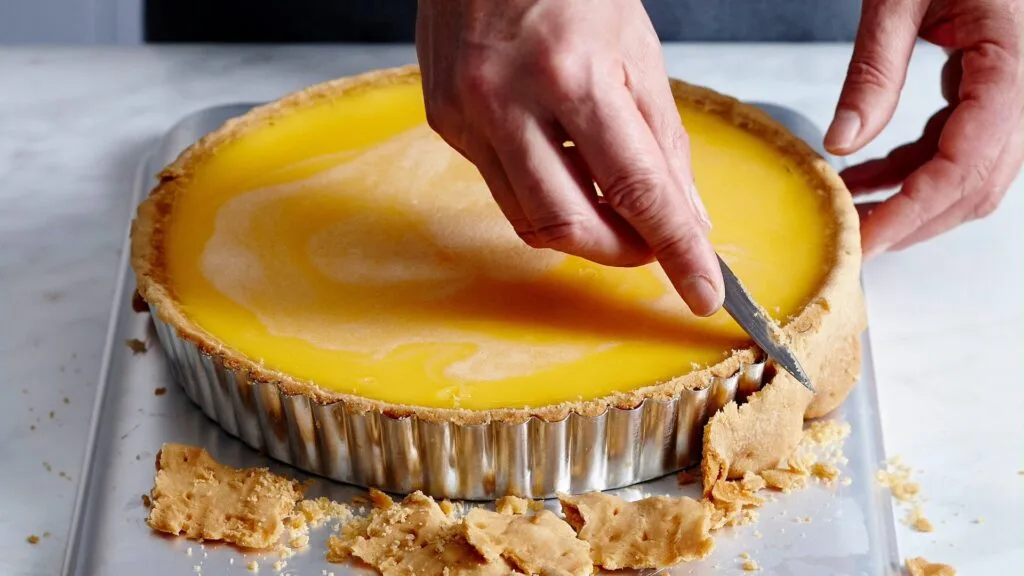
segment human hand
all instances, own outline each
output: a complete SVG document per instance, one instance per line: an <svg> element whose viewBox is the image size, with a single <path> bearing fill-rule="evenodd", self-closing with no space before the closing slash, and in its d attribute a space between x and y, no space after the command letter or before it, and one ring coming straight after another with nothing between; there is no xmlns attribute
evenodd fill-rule
<svg viewBox="0 0 1024 576"><path fill-rule="evenodd" d="M695 188L689 162L689 144L668 84L658 38L640 1L590 2L583 0L419 0L416 40L428 122L449 144L477 166L499 206L519 236L532 247L554 249L607 265L630 266L657 260L694 314L709 315L720 307L724 294L720 268L706 233L711 225Z"/></svg>
<svg viewBox="0 0 1024 576"><path fill-rule="evenodd" d="M884 158L871 160L844 170L842 176L855 195L900 185L900 192L883 202L861 206L863 254L868 258L890 249L898 250L937 235L967 221L986 216L995 210L1021 167L1024 156L1024 89L1022 71L1022 35L1024 6L1022 0L865 0L854 52L832 126L824 139L827 150L841 155L855 152L875 137L890 120L896 106L916 36L953 51L942 73L943 94L949 105L932 116L918 140L894 149Z"/></svg>

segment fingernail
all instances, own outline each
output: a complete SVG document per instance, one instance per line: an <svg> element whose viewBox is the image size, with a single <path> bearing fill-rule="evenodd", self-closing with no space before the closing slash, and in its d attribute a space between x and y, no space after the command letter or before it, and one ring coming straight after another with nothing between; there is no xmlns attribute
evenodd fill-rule
<svg viewBox="0 0 1024 576"><path fill-rule="evenodd" d="M712 283L705 275L691 275L683 281L680 290L683 298L693 313L699 316L708 316L714 313L720 307L722 298Z"/></svg>
<svg viewBox="0 0 1024 576"><path fill-rule="evenodd" d="M852 144L860 131L862 125L860 116L856 112L846 109L839 109L836 113L834 119L827 132L824 140L826 148L832 150L841 150L849 148Z"/></svg>
<svg viewBox="0 0 1024 576"><path fill-rule="evenodd" d="M706 231L711 230L712 226L708 213L701 199L695 183L691 182L691 183L687 191L691 204L701 222L705 227Z"/></svg>

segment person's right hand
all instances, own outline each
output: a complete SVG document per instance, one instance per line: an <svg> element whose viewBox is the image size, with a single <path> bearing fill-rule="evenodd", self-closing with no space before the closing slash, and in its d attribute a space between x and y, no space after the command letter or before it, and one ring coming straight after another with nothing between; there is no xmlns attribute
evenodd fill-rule
<svg viewBox="0 0 1024 576"><path fill-rule="evenodd" d="M506 217L520 237L532 247L554 249L607 265L628 266L643 264L655 256L692 312L707 316L720 308L724 293L720 269L707 235L710 224L695 187L689 163L689 144L669 87L657 35L640 1L594 2L579 0L419 0L416 38L428 123L443 139L476 165Z"/></svg>

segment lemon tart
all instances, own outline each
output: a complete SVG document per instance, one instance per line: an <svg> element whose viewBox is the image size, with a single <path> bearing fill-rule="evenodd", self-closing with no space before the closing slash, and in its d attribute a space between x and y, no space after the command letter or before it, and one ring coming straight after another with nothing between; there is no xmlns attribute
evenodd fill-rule
<svg viewBox="0 0 1024 576"><path fill-rule="evenodd" d="M787 376L767 368L747 336L723 311L707 319L691 316L657 265L609 269L564 254L526 247L503 218L477 171L426 126L418 69L409 67L367 73L310 88L232 120L194 145L163 171L132 226L132 259L141 296L149 303L174 369L194 400L219 396L220 407L203 407L230 431L284 459L338 479L458 497L466 490L431 490L422 442L420 427L443 427L449 440L473 427L516 426L532 442L546 422L562 425L560 449L574 451L573 431L616 413L641 413L635 427L652 426L651 404L675 437L670 447L653 430L650 442L678 455L683 411L696 431L735 393L737 381L755 379L755 405L775 386L790 422L826 413L840 403L857 379L863 313L857 216L847 190L827 163L762 112L709 90L674 81L671 85L691 141L695 178L713 223L712 242L797 350L819 392L816 397L787 387ZM376 458L416 459L405 480L387 464L360 471L353 450L377 445ZM621 477L620 485L680 466L680 458L647 449L647 463ZM514 491L535 496L577 487L535 479L536 486L520 486ZM476 495L493 498L503 463L493 463ZM761 466L757 459L728 469L721 449L714 475ZM481 433L477 442L491 443L492 461L502 458L493 433ZM242 418L260 418L267 433L246 432ZM373 419L361 441L355 418ZM408 435L400 449L381 435ZM328 428L344 446L324 445ZM533 454L520 464L527 468L546 458ZM729 398L711 398L730 381ZM704 394L703 404L694 405L685 398ZM608 430L596 442L614 443Z"/></svg>

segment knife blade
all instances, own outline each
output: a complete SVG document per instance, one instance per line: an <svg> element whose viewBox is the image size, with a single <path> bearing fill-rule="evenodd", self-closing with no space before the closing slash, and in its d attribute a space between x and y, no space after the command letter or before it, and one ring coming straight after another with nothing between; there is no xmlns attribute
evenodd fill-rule
<svg viewBox="0 0 1024 576"><path fill-rule="evenodd" d="M811 392L815 391L807 375L792 349L776 339L771 328L771 320L754 301L735 274L720 256L718 257L725 285L725 295L723 307L748 334L765 353Z"/></svg>

